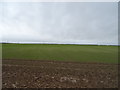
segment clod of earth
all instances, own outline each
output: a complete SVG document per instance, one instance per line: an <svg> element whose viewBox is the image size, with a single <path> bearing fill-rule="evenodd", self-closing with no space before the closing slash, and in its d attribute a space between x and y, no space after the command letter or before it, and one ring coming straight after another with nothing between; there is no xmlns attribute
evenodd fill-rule
<svg viewBox="0 0 120 90"><path fill-rule="evenodd" d="M69 88L117 88L118 86L118 81L117 64L105 64L95 63L97 64L91 63L85 63L73 62L69 62L69 64L66 62L54 61L54 63L50 63L50 61L37 61L37 59L34 63L32 60L3 60L2 73L3 74L2 79L2 84L3 88L46 88ZM47 66L43 68L41 66Z"/></svg>

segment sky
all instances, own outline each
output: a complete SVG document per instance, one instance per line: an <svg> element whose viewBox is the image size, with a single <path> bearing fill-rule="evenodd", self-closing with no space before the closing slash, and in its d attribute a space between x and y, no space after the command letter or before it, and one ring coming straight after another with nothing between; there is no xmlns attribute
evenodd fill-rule
<svg viewBox="0 0 120 90"><path fill-rule="evenodd" d="M45 43L43 42L52 43L60 43L91 44L112 44L117 45L118 43L118 3L116 2L1 2L0 5L0 32L2 37L1 41L4 42L38 42Z"/></svg>

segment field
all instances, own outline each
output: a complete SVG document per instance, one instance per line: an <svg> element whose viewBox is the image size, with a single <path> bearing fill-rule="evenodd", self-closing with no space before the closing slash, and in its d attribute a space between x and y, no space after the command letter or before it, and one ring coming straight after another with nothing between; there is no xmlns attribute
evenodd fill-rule
<svg viewBox="0 0 120 90"><path fill-rule="evenodd" d="M106 46L84 45L57 45L39 44L36 45L32 44L3 44L2 47L2 58L5 59L12 59L35 60L53 60L66 61L70 61L87 62L91 62L108 63L117 63L118 55L118 47L116 46Z"/></svg>
<svg viewBox="0 0 120 90"><path fill-rule="evenodd" d="M118 86L118 47L116 46L107 46L87 45L58 45L38 44L3 44L2 47L2 61L3 66L2 64L3 83L2 81L3 88L56 88L54 87L61 88L71 88L69 87L76 88L117 88Z"/></svg>

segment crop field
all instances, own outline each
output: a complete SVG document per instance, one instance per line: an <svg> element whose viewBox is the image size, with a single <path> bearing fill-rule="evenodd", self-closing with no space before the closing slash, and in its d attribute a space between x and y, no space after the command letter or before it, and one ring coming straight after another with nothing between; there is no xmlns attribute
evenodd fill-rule
<svg viewBox="0 0 120 90"><path fill-rule="evenodd" d="M3 44L2 47L2 58L5 59L15 59L32 60L53 60L66 61L70 61L87 62L91 62L108 63L117 63L118 55L118 47L116 46L106 46L84 45L57 45L41 44Z"/></svg>
<svg viewBox="0 0 120 90"><path fill-rule="evenodd" d="M3 88L118 88L118 47L116 46L107 46L87 45L58 45L52 44L54 45L44 44L2 44L2 84Z"/></svg>

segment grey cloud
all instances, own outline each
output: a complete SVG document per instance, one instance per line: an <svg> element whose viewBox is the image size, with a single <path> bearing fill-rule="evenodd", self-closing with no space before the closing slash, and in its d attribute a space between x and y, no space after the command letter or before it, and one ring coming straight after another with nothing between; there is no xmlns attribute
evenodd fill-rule
<svg viewBox="0 0 120 90"><path fill-rule="evenodd" d="M55 42L60 43L58 42L75 43L88 43L113 44L117 44L118 31L117 26L118 28L117 24L118 16L117 18L118 12L117 13L118 8L117 3L110 2L108 3L102 2L104 3L97 3L93 2L85 3L81 2L77 3L69 2L65 3L59 3L52 2L48 3L4 3L2 6L2 10L3 14L1 17L3 18L1 23L0 21L1 26L0 29L2 32L3 41L7 40L14 41L23 42L21 41L30 42L46 42L44 41L51 42Z"/></svg>

